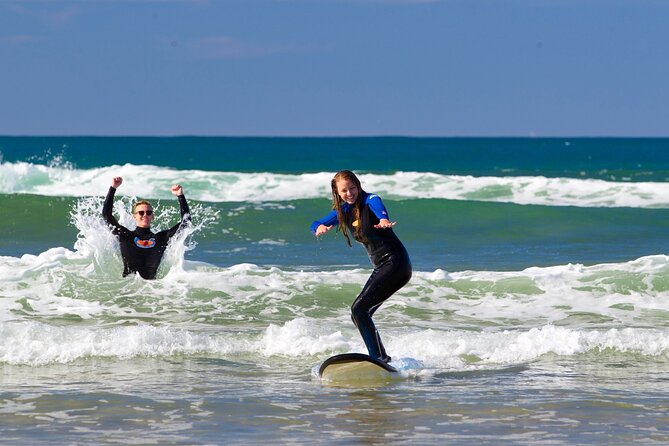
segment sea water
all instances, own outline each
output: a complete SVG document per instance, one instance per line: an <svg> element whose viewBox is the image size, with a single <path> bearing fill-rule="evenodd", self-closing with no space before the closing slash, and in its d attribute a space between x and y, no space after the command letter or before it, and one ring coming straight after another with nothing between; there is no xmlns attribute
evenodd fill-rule
<svg viewBox="0 0 669 446"><path fill-rule="evenodd" d="M382 443L443 444L668 444L669 435L669 139L265 138L218 138L0 137L0 441L13 444L95 443L152 444L329 444ZM389 383L338 387L322 384L314 372L332 354L366 351L350 317L349 307L372 270L362 246L349 247L334 230L317 240L307 228L331 209L329 182L336 170L347 168L357 172L366 191L380 194L415 265L412 280L381 307L374 318L401 377ZM155 231L178 222L178 207L169 186L180 183L191 206L194 224L171 242L155 281L121 276L122 264L116 240L100 216L102 202L113 176L123 176L113 211L121 223L132 228L130 209L133 199L151 199L156 210Z"/></svg>

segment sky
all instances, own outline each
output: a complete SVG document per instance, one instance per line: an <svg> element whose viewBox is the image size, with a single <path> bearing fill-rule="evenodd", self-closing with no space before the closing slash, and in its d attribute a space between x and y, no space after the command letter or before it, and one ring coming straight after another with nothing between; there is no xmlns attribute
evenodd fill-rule
<svg viewBox="0 0 669 446"><path fill-rule="evenodd" d="M154 0L22 1L0 0L0 135L299 136L534 136L538 137L565 136L669 136L669 0Z"/></svg>

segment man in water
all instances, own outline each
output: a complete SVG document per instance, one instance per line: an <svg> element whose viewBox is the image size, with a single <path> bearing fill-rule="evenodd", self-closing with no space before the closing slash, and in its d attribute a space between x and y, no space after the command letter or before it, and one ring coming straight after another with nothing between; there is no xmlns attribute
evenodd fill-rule
<svg viewBox="0 0 669 446"><path fill-rule="evenodd" d="M149 229L154 217L153 210L151 204L144 200L136 202L133 206L132 213L133 217L137 223L137 228L132 231L121 225L112 214L113 199L117 188L122 184L122 177L114 177L104 203L102 214L105 219L112 227L112 232L119 237L120 248L124 266L123 277L138 272L143 279L155 279L160 262L170 240L185 223L190 222L190 211L181 186L177 184L172 186L171 192L178 197L181 215L181 221L170 229L154 233Z"/></svg>

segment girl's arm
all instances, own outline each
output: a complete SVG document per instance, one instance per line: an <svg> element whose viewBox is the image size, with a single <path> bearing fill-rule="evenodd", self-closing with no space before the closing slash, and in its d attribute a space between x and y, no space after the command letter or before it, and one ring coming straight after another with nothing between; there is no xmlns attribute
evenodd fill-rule
<svg viewBox="0 0 669 446"><path fill-rule="evenodd" d="M316 236L322 235L331 229L338 224L337 215L336 210L332 210L328 215L321 219L313 222L310 227L311 232Z"/></svg>
<svg viewBox="0 0 669 446"><path fill-rule="evenodd" d="M378 224L374 225L375 228L390 228L396 224L396 222L391 222L389 218L388 213L381 199L378 195L373 194L369 194L366 200L366 202L370 208L376 216L380 220Z"/></svg>

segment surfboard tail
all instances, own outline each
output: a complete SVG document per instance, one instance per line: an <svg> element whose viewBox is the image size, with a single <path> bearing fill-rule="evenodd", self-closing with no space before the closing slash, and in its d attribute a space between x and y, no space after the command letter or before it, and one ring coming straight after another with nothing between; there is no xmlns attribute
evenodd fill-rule
<svg viewBox="0 0 669 446"><path fill-rule="evenodd" d="M390 381L398 373L395 368L384 362L364 354L356 353L348 353L334 356L329 358L323 362L319 369L319 376L325 381L333 383L352 384L365 382L369 383Z"/></svg>

